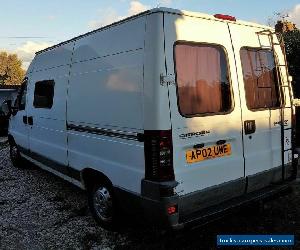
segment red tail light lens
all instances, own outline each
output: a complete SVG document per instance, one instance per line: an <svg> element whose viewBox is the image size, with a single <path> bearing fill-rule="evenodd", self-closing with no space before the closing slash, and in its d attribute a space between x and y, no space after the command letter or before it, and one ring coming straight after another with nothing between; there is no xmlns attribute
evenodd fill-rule
<svg viewBox="0 0 300 250"><path fill-rule="evenodd" d="M171 215L177 213L178 207L177 205L173 205L175 206L168 207L167 210L168 215Z"/></svg>
<svg viewBox="0 0 300 250"><path fill-rule="evenodd" d="M236 20L237 19L233 16L221 14L215 14L214 16L215 18L224 20L233 21L235 22Z"/></svg>
<svg viewBox="0 0 300 250"><path fill-rule="evenodd" d="M170 181L175 179L174 175L173 162L173 153L172 138L172 134L171 130L167 130L151 131L147 130L145 133L145 163L146 167L145 174L145 179L153 181Z"/></svg>

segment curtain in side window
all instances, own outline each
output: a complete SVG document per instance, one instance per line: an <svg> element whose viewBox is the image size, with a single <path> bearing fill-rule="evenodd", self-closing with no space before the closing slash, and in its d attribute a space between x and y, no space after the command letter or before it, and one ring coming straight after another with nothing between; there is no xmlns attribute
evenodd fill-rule
<svg viewBox="0 0 300 250"><path fill-rule="evenodd" d="M208 113L216 113L228 111L231 107L230 89L228 80L227 63L224 51L216 46L204 45L192 45L178 44L175 48L175 54L179 105L180 110L183 115L192 115Z"/></svg>

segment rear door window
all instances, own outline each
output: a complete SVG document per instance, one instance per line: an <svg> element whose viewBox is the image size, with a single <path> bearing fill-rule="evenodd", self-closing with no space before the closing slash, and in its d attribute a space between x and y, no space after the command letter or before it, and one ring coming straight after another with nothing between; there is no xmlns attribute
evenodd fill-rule
<svg viewBox="0 0 300 250"><path fill-rule="evenodd" d="M202 115L209 115L229 112L232 108L232 99L230 81L228 70L227 56L223 47L215 45L186 43L177 43L175 46L175 61L177 85L178 103L180 114L186 117L190 117Z"/></svg>
<svg viewBox="0 0 300 250"><path fill-rule="evenodd" d="M243 72L244 83L246 98L247 107L251 110L264 109L268 109L280 107L279 91L278 86L278 82L273 52L269 50L260 49L252 48L242 48L240 52L241 59Z"/></svg>

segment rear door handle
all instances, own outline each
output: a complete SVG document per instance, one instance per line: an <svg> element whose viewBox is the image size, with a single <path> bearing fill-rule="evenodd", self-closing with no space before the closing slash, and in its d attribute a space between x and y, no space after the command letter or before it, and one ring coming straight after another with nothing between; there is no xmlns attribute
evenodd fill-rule
<svg viewBox="0 0 300 250"><path fill-rule="evenodd" d="M222 145L226 143L226 140L220 140L215 143L218 145Z"/></svg>
<svg viewBox="0 0 300 250"><path fill-rule="evenodd" d="M23 123L26 124L28 123L27 118L27 116L23 116Z"/></svg>
<svg viewBox="0 0 300 250"><path fill-rule="evenodd" d="M245 121L244 122L244 127L245 133L246 135L255 133L256 129L256 125L255 120L247 120Z"/></svg>
<svg viewBox="0 0 300 250"><path fill-rule="evenodd" d="M29 125L33 125L33 117L31 116L29 117L28 118L28 123Z"/></svg>
<svg viewBox="0 0 300 250"><path fill-rule="evenodd" d="M204 147L204 143L200 143L202 144L197 144L192 147L195 149L203 148Z"/></svg>

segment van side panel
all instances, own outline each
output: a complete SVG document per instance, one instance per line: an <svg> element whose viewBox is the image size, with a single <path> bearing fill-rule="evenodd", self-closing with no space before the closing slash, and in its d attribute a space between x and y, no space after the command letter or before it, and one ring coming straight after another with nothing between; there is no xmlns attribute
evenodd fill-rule
<svg viewBox="0 0 300 250"><path fill-rule="evenodd" d="M141 180L144 176L144 154L143 143L138 141L137 134L143 132L143 71L145 24L146 18L142 18L111 28L81 39L76 42L68 92L67 111L69 158L69 166L79 171L85 168L92 168L101 172L109 178L114 185L139 194Z"/></svg>
<svg viewBox="0 0 300 250"><path fill-rule="evenodd" d="M70 65L73 50L74 42L70 42L70 43L65 44L53 49L44 52L36 55L36 56L32 64L29 68L30 70L37 71L48 69L60 66L66 65Z"/></svg>
<svg viewBox="0 0 300 250"><path fill-rule="evenodd" d="M143 49L133 51L82 62L77 62L72 65L72 69L68 100L68 123L85 124L91 126L103 128L106 127L124 130L141 130L143 127L142 104L143 78Z"/></svg>
<svg viewBox="0 0 300 250"><path fill-rule="evenodd" d="M145 25L146 17L141 17L124 23L119 25L113 26L77 40L74 53L73 62L79 62L87 60L92 59L109 56L130 51L140 50L144 48L144 41Z"/></svg>

